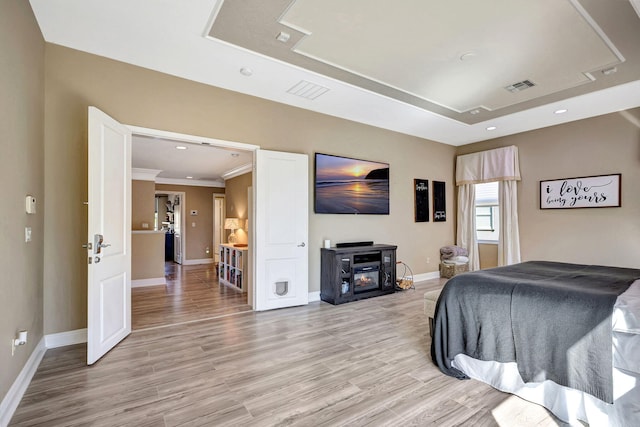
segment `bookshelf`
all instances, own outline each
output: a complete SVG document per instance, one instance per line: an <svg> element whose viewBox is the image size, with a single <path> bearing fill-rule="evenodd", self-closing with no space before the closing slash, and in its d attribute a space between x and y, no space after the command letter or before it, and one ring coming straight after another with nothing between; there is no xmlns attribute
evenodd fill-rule
<svg viewBox="0 0 640 427"><path fill-rule="evenodd" d="M244 248L235 247L231 244L221 244L219 249L220 253L219 274L219 279L221 283L230 286L243 292L247 292L246 279L248 256L248 250L245 246Z"/></svg>

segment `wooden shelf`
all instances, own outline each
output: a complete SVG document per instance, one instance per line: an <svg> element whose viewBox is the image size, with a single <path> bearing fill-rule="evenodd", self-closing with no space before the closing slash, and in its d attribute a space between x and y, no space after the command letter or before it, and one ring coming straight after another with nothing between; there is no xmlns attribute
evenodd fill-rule
<svg viewBox="0 0 640 427"><path fill-rule="evenodd" d="M243 292L247 291L246 279L248 256L248 247L235 247L230 244L221 244L219 248L220 253L219 272L219 282L234 288Z"/></svg>

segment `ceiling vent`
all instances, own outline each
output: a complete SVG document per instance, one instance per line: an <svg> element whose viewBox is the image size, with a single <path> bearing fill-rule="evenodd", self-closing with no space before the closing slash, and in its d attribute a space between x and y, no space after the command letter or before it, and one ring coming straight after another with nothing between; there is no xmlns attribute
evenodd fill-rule
<svg viewBox="0 0 640 427"><path fill-rule="evenodd" d="M329 91L329 88L324 87L307 81L302 80L287 91L288 93L299 96L306 99L314 100L323 94Z"/></svg>
<svg viewBox="0 0 640 427"><path fill-rule="evenodd" d="M507 90L513 93L519 92L529 88L535 86L535 84L529 80L522 80L524 81L516 82L504 88Z"/></svg>

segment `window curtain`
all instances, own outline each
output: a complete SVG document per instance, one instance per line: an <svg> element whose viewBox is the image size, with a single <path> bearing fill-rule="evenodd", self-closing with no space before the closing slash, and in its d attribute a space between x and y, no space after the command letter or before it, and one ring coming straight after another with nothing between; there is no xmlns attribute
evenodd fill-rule
<svg viewBox="0 0 640 427"><path fill-rule="evenodd" d="M515 264L521 262L519 235L517 205L517 182L514 180L499 181L499 187L500 231L498 245L498 265L501 266Z"/></svg>
<svg viewBox="0 0 640 427"><path fill-rule="evenodd" d="M468 250L469 266L470 271L479 270L479 265L478 246L476 232L475 199L475 184L465 184L458 187L458 201L457 224L457 235L456 244Z"/></svg>
<svg viewBox="0 0 640 427"><path fill-rule="evenodd" d="M458 156L456 162L456 184L458 188L458 208L457 245L465 248L469 251L470 265L470 270L477 270L479 266L478 250L475 226L475 184L499 181L500 228L498 265L507 265L520 262L520 253L517 208L517 181L521 179L519 167L518 150L515 146L501 148Z"/></svg>

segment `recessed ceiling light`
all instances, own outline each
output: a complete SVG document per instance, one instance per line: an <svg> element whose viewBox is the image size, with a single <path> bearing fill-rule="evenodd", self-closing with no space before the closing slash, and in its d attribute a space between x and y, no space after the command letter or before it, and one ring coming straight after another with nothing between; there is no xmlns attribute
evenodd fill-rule
<svg viewBox="0 0 640 427"><path fill-rule="evenodd" d="M193 176L186 176L187 179L193 179Z"/></svg>
<svg viewBox="0 0 640 427"><path fill-rule="evenodd" d="M471 115L475 115L480 113L480 110L479 109L476 109L472 110L469 112Z"/></svg>
<svg viewBox="0 0 640 427"><path fill-rule="evenodd" d="M569 110L565 109L559 109L555 111L554 110L554 114L562 114L567 112Z"/></svg>
<svg viewBox="0 0 640 427"><path fill-rule="evenodd" d="M253 75L253 70L250 68L246 67L243 67L239 70L240 74L241 74L248 77Z"/></svg>
<svg viewBox="0 0 640 427"><path fill-rule="evenodd" d="M603 74L608 76L609 75L613 74L617 72L617 67L613 66L615 67L606 68L608 69L603 69L602 72Z"/></svg>
<svg viewBox="0 0 640 427"><path fill-rule="evenodd" d="M495 126L490 126L485 129L488 131L492 131L497 129L497 127Z"/></svg>
<svg viewBox="0 0 640 427"><path fill-rule="evenodd" d="M185 146L176 146L175 148L179 150L187 150L187 147Z"/></svg>

